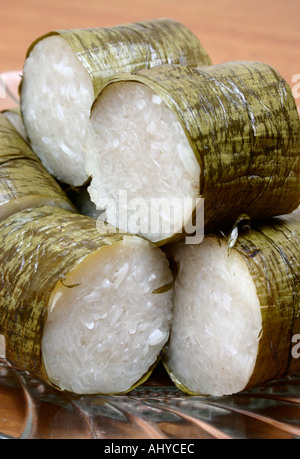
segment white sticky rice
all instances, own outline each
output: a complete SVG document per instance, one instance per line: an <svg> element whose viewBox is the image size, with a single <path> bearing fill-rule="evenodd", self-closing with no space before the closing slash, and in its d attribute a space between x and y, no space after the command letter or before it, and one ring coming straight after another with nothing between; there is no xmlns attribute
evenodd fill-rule
<svg viewBox="0 0 300 459"><path fill-rule="evenodd" d="M255 286L246 264L235 249L227 257L227 244L223 243L220 245L216 238L207 237L200 245L173 244L172 251L174 258L180 267L174 289L174 319L172 325L171 336L166 355L167 365L175 378L191 391L198 394L219 396L232 394L244 390L254 370L262 324L260 305Z"/></svg>
<svg viewBox="0 0 300 459"><path fill-rule="evenodd" d="M54 35L39 41L33 48L25 62L23 70L23 77L21 97L21 109L25 128L33 150L39 157L49 172L62 182L76 186L82 185L88 178L85 172L83 157L83 146L85 131L94 97L92 81L88 73L78 60L67 41L58 35Z"/></svg>
<svg viewBox="0 0 300 459"><path fill-rule="evenodd" d="M64 389L83 394L94 393L108 394L125 392L140 380L157 360L161 351L169 336L170 323L172 318L173 294L171 289L163 293L154 292L172 281L172 277L165 254L159 249L141 238L127 236L122 241L109 246L105 246L95 253L85 258L52 293L42 344L43 358L47 374L51 382Z"/></svg>
<svg viewBox="0 0 300 459"><path fill-rule="evenodd" d="M110 84L104 90L93 107L91 118L88 126L85 147L85 161L86 173L93 178L88 189L92 202L100 209L106 209L105 216L108 222L128 232L140 235L154 242L158 242L169 238L175 234L182 233L182 228L191 222L191 214L200 190L200 168L183 128L176 115L152 89L143 84L131 81Z"/></svg>

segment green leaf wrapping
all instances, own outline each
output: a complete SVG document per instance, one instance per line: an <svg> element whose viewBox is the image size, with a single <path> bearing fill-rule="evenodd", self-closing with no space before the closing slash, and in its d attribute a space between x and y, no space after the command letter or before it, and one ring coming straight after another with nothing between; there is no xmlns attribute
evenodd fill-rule
<svg viewBox="0 0 300 459"><path fill-rule="evenodd" d="M239 234L227 254L229 263L233 252L237 253L246 265L254 283L258 299L262 321L262 327L258 337L259 341L255 364L251 375L243 390L262 385L268 382L300 371L300 356L298 351L293 350L300 338L300 209L288 215L244 224L238 230ZM167 349L163 357L163 362L166 369L176 386L184 392L191 394L195 394L187 382L183 383L170 366L170 357ZM230 244L229 236L216 233L205 236L209 238L216 238L217 242L224 242ZM220 358L220 378L224 377L221 368L231 364L229 355L227 361ZM190 373L193 374L193 364L191 359ZM197 282L197 278L191 281L191 286ZM214 336L222 342L222 333L219 338ZM189 375L186 375L186 381L189 381ZM227 330L224 324L224 335ZM173 257L177 250L173 249ZM182 333L188 333L183 328ZM247 290L243 293L247 297ZM179 333L178 327L175 333Z"/></svg>
<svg viewBox="0 0 300 459"><path fill-rule="evenodd" d="M293 336L300 333L300 211L296 212L288 216L280 217L251 225L252 228L242 231L233 250L237 250L245 261L255 284L261 307L262 321L262 330L256 363L252 376L247 387L255 386L300 370L300 358L293 358L292 349L293 345Z"/></svg>
<svg viewBox="0 0 300 459"><path fill-rule="evenodd" d="M71 210L76 210L57 182L47 171L25 141L12 125L5 115L0 112L0 219L3 219L22 209L43 204L56 205Z"/></svg>
<svg viewBox="0 0 300 459"><path fill-rule="evenodd" d="M299 117L291 89L276 70L263 63L243 61L196 68L190 68L177 65L167 65L141 70L132 75L118 75L109 82L134 81L150 86L177 115L200 165L201 171L199 195L204 198L204 222L206 231L212 231L221 227L229 227L245 212L250 218L275 216L292 212L299 205L300 193L300 128ZM101 103L101 94L95 103Z"/></svg>
<svg viewBox="0 0 300 459"><path fill-rule="evenodd" d="M94 93L96 97L108 79L120 72L133 72L144 67L151 67L167 63L195 66L200 65L210 65L211 61L207 53L195 35L183 25L171 19L156 19L108 27L85 29L72 29L53 31L39 38L32 43L27 52L27 56L38 41L52 35L59 35L67 41L83 66L88 72L93 82Z"/></svg>

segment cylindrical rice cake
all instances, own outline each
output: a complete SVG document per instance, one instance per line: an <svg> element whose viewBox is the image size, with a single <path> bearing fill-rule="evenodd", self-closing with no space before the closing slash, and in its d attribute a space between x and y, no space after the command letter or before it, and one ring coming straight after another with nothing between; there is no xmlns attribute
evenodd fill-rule
<svg viewBox="0 0 300 459"><path fill-rule="evenodd" d="M114 78L99 95L93 106L86 137L86 171L92 178L88 190L95 205L106 210L107 221L126 230L139 234L161 245L183 237L200 224L206 233L213 230L231 226L242 213L252 218L267 217L289 213L298 206L300 194L300 127L299 116L291 89L276 70L264 63L239 61L197 68L175 65L167 65L141 70L132 75L120 75ZM204 200L204 217L196 221L196 209L201 214L201 200ZM126 203L128 215L123 227L124 211ZM133 219L137 224L130 227Z"/></svg>
<svg viewBox="0 0 300 459"><path fill-rule="evenodd" d="M42 206L35 209L24 210L0 223L1 273L0 306L0 333L6 339L6 357L22 369L33 373L61 390L66 390L81 394L94 393L125 393L146 379L159 359L162 348L168 339L173 307L173 278L166 255L153 244L139 237L120 233L113 227L95 219L50 206Z"/></svg>

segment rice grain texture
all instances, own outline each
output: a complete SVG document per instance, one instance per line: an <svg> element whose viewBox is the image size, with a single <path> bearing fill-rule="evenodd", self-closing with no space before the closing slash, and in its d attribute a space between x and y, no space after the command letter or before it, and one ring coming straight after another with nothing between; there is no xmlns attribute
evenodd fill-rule
<svg viewBox="0 0 300 459"><path fill-rule="evenodd" d="M84 169L83 154L83 145L86 126L89 118L92 103L108 80L121 72L133 72L139 69L169 63L195 66L211 64L210 58L195 35L184 26L176 21L169 19L156 19L106 28L62 30L51 32L39 38L29 47L23 69L23 74L20 90L22 115L27 134L33 149L50 173L60 181L75 186L81 186L89 178Z"/></svg>
<svg viewBox="0 0 300 459"><path fill-rule="evenodd" d="M0 224L1 267L0 316L0 334L6 338L6 357L24 370L29 371L58 388L82 394L89 393L115 393L126 392L146 379L159 358L162 348L168 339L173 307L173 294L171 286L173 278L165 254L151 243L141 238L116 232L114 228L91 218L64 210L47 206L21 211Z"/></svg>
<svg viewBox="0 0 300 459"><path fill-rule="evenodd" d="M231 249L224 236L208 235L200 245L187 245L180 242L170 246L167 251L177 264L179 272L174 285L174 316L170 339L164 357L164 363L175 384L187 393L219 396L233 394L252 387L261 385L300 370L300 359L294 356L292 350L294 339L300 333L300 292L299 288L300 266L300 212L296 211L290 215L252 223L250 227L239 228L239 234Z"/></svg>

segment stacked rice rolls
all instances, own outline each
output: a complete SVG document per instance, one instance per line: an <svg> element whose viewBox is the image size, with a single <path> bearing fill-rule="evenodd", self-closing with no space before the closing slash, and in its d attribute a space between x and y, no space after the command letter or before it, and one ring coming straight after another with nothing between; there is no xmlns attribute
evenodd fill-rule
<svg viewBox="0 0 300 459"><path fill-rule="evenodd" d="M161 357L168 373L179 388L188 393L218 396L232 394L300 370L292 346L300 332L299 288L300 266L300 214L296 210L300 200L300 121L292 91L277 71L264 63L241 61L214 65L196 37L180 23L166 18L107 28L53 31L37 39L27 52L20 89L22 126L19 134L8 119L14 120L12 113L0 116L0 244L1 252L0 331L2 347L5 339L6 357L17 366L36 375L57 388L81 394L99 393L106 394L125 393L145 381ZM57 182L67 184L71 189L77 211Z"/></svg>
<svg viewBox="0 0 300 459"><path fill-rule="evenodd" d="M83 152L84 135L90 114L91 105L107 81L120 72L133 72L138 69L168 63L196 66L211 64L210 58L195 35L183 25L171 19L157 19L107 28L89 29L76 29L55 31L38 38L29 48L23 70L21 89L21 108L25 126L32 148L46 167L59 181L76 186L81 186L89 178L84 169Z"/></svg>

